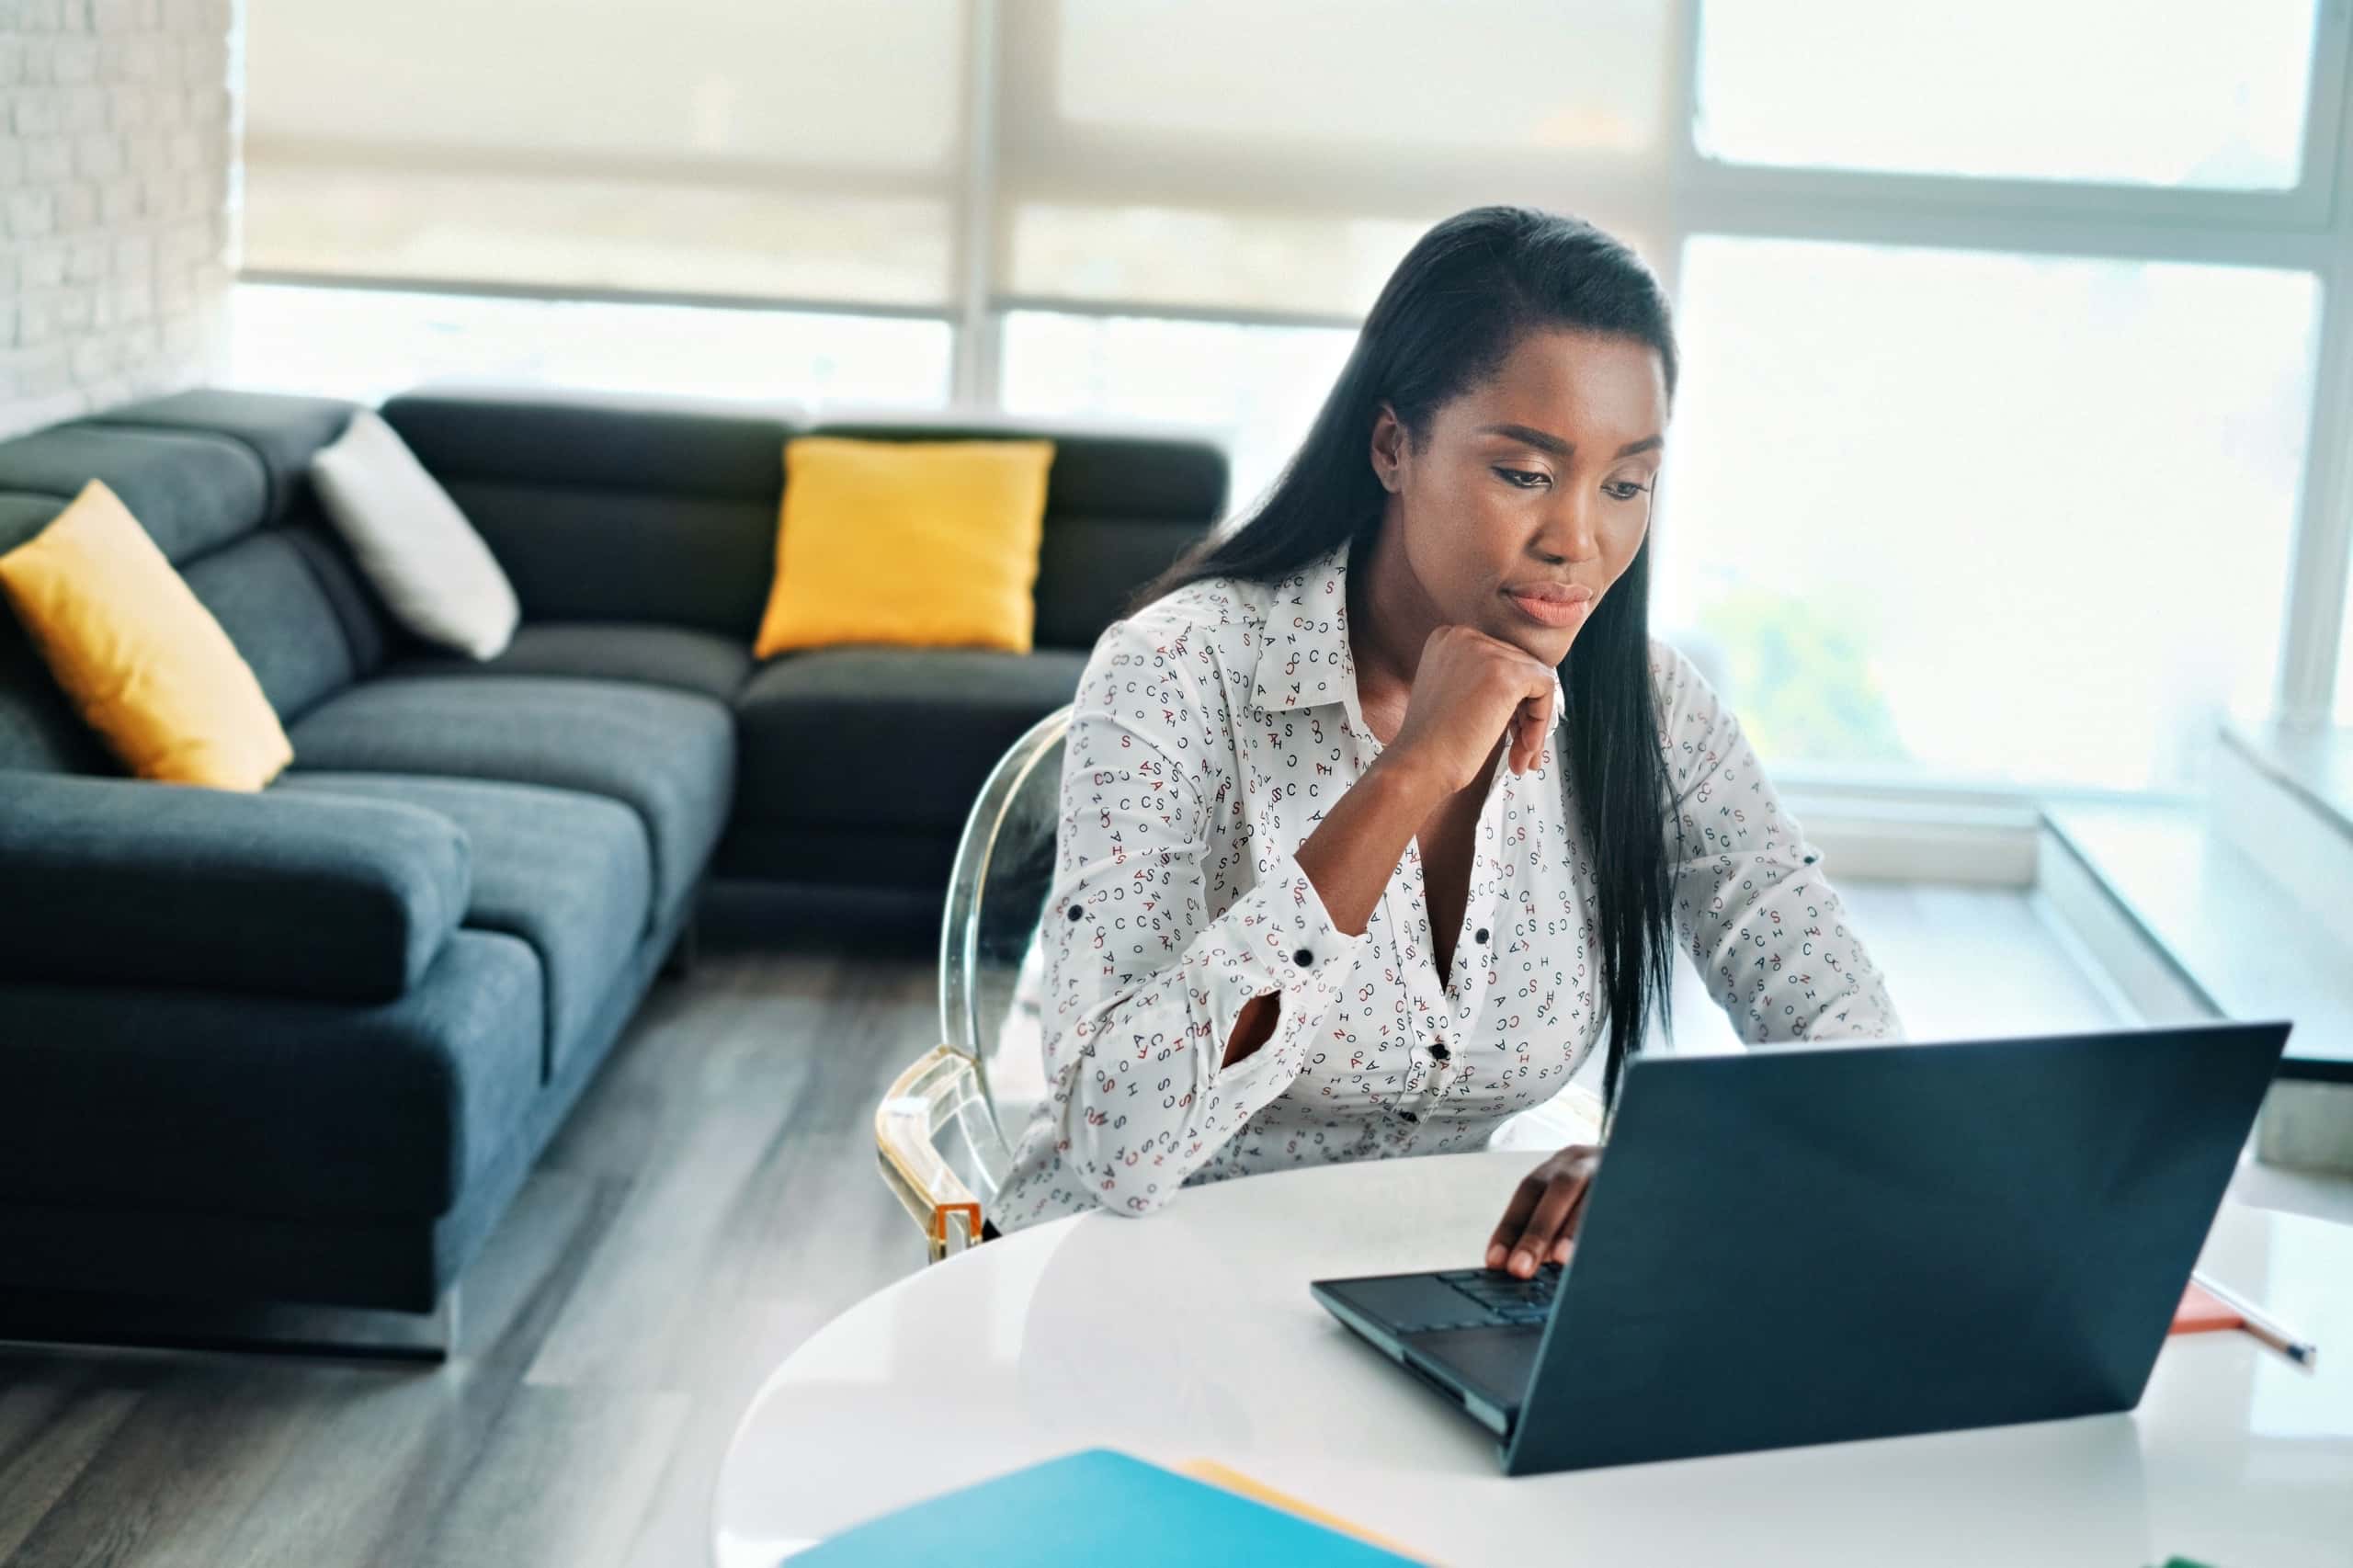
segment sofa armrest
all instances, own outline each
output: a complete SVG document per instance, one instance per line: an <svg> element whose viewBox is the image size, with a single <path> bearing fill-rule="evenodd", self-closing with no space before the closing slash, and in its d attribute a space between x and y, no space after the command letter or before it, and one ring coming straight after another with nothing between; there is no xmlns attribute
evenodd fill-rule
<svg viewBox="0 0 2353 1568"><path fill-rule="evenodd" d="M5 771L0 778L0 979L28 982L175 986L369 1002L397 998L419 979L463 915L471 890L471 846L457 824L432 811L396 802L272 791L253 794L117 778Z"/></svg>

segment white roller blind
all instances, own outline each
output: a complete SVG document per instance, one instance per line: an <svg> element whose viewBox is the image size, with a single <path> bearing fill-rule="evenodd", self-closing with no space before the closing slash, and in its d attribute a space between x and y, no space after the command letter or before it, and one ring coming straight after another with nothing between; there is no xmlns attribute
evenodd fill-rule
<svg viewBox="0 0 2353 1568"><path fill-rule="evenodd" d="M1025 301L1129 301L1188 308L1360 317L1401 255L1434 220L1481 201L1511 200L1585 215L1653 255L1665 223L1673 63L1667 0L1005 0L1000 71L995 283L999 295Z"/></svg>
<svg viewBox="0 0 2353 1568"><path fill-rule="evenodd" d="M249 0L245 48L244 267L339 276L943 306L951 299L964 139L964 0Z"/></svg>

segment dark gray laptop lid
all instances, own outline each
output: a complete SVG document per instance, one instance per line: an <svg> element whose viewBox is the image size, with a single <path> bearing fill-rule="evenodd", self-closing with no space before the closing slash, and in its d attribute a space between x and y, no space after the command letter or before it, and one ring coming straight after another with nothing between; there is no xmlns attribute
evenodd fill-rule
<svg viewBox="0 0 2353 1568"><path fill-rule="evenodd" d="M2130 1409L2138 1401L2290 1030L2275 1021L1972 1042L1844 1045L1635 1060L1506 1463L1516 1473L1889 1436Z"/></svg>

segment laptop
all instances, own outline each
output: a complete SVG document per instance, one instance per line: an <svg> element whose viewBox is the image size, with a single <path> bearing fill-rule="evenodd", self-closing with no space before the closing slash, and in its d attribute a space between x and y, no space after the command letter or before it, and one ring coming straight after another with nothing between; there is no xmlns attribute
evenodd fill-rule
<svg viewBox="0 0 2353 1568"><path fill-rule="evenodd" d="M2291 1028L2283 1019L1962 1042L1798 1045L1736 1054L1631 1059L1569 1263L1546 1266L1529 1281L1479 1268L1313 1281L1313 1295L1342 1323L1496 1436L1506 1474L1534 1473L2120 1412L2137 1405Z"/></svg>

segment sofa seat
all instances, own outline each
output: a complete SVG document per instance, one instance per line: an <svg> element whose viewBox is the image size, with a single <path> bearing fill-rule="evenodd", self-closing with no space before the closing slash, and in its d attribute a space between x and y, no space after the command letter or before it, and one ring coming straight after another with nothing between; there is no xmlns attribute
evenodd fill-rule
<svg viewBox="0 0 2353 1568"><path fill-rule="evenodd" d="M629 681L704 695L724 703L733 703L754 665L749 642L689 628L624 622L573 621L528 623L518 627L511 645L495 658L481 662L458 654L424 651L398 660L384 672L391 675L536 675Z"/></svg>
<svg viewBox="0 0 2353 1568"><path fill-rule="evenodd" d="M277 790L396 801L431 810L454 822L466 835L471 859L471 891L463 918L466 927L508 932L531 944L542 969L547 1025L541 1077L551 1079L582 1038L613 981L642 937L653 903L652 856L643 827L631 808L606 797L533 786L404 775L303 771L283 775Z"/></svg>
<svg viewBox="0 0 2353 1568"><path fill-rule="evenodd" d="M0 1053L0 1199L16 1203L280 1216L438 1217L509 1147L541 1090L543 983L529 944L504 933L457 929L418 983L394 1002L368 1005L187 989L12 984L6 998L7 1049Z"/></svg>
<svg viewBox="0 0 2353 1568"><path fill-rule="evenodd" d="M1081 651L1040 648L1024 655L992 650L860 645L807 650L767 662L751 677L738 701L739 820L754 826L862 826L954 834L960 831L982 784L1006 750L1035 722L1074 699L1088 654Z"/></svg>
<svg viewBox="0 0 2353 1568"><path fill-rule="evenodd" d="M648 929L690 892L728 815L733 784L734 729L727 708L699 696L635 684L557 676L480 676L377 677L344 692L308 714L290 730L297 771L418 774L545 786L616 800L637 812L651 848L654 894Z"/></svg>

